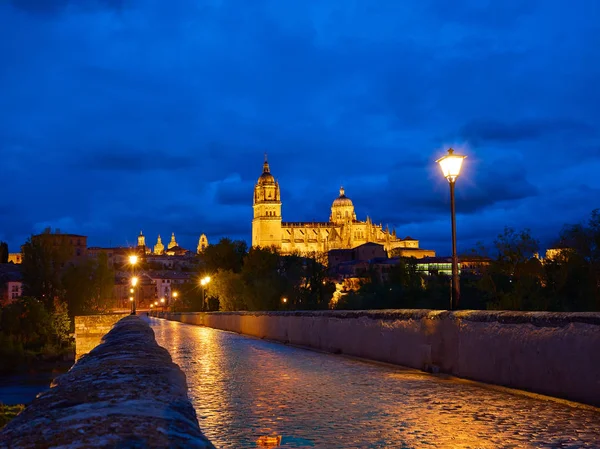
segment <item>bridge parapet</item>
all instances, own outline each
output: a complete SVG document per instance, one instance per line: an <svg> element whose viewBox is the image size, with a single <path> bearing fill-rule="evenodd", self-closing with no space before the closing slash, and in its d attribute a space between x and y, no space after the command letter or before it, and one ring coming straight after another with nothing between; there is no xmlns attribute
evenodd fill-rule
<svg viewBox="0 0 600 449"><path fill-rule="evenodd" d="M261 338L415 368L548 395L600 406L600 313L569 313L490 311L376 310L357 311L220 312L185 314L153 313L168 319L236 332Z"/></svg>
<svg viewBox="0 0 600 449"><path fill-rule="evenodd" d="M54 447L84 448L113 447L162 447L215 448L200 431L194 410L187 396L187 385L185 375L177 365L173 363L168 351L158 345L148 324L136 316L129 316L120 320L103 339L102 343L81 358L68 373L58 377L48 391L41 394L19 415L0 432L0 447L23 448Z"/></svg>

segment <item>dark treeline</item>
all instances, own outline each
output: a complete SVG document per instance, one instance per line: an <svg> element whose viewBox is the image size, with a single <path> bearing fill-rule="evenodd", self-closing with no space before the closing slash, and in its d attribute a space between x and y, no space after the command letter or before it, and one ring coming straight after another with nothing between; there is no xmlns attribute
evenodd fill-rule
<svg viewBox="0 0 600 449"><path fill-rule="evenodd" d="M473 273L463 273L460 278L461 292L459 309L478 309L540 311L600 311L600 211L594 210L586 224L566 225L552 247L560 249L544 260L537 256L540 245L528 230L518 231L507 227L495 240L491 249L480 245L467 256L479 256L491 259L489 265L482 265ZM400 264L390 267L389 278L385 283L373 272L357 291L344 296L335 307L343 309L386 308L447 308L449 304L450 280L448 276L422 276L416 269L417 259L405 259Z"/></svg>
<svg viewBox="0 0 600 449"><path fill-rule="evenodd" d="M398 264L390 265L385 277L373 268L362 274L358 287L335 297L335 283L330 281L323 256L315 254L311 259L297 256L282 256L269 249L247 249L245 242L223 239L218 244L209 246L201 257L203 261L203 273L213 277L207 288L209 310L278 310L301 309L365 309L410 308L448 309L450 293L450 277L443 275L424 275L417 271L417 259L401 259ZM486 248L480 245L467 256L487 258L490 262L462 274L459 309L477 309L563 311L600 311L600 212L595 210L586 224L565 225L553 246L561 249L546 260L536 256L540 246L529 230L517 231L507 227L495 240L492 247ZM190 285L184 305L187 310L199 310L202 302L201 288Z"/></svg>
<svg viewBox="0 0 600 449"><path fill-rule="evenodd" d="M202 268L199 277L210 274L211 280L206 287L206 296L209 310L222 310L226 311L247 310L327 309L335 287L327 279L327 268L322 256L316 254L308 258L291 255L281 256L271 249L248 248L244 241L234 241L224 238L218 243L207 247L201 256ZM182 302L187 310L199 310L202 299L202 292L200 286L194 285L182 291Z"/></svg>

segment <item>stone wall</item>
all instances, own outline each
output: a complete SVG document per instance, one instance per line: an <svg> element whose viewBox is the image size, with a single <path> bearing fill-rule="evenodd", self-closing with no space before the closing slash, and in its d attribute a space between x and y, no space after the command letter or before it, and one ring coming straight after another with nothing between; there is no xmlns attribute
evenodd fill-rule
<svg viewBox="0 0 600 449"><path fill-rule="evenodd" d="M128 313L114 313L110 314L79 316L75 316L76 361L84 354L88 353L100 343L103 336L109 332L116 322L130 314Z"/></svg>
<svg viewBox="0 0 600 449"><path fill-rule="evenodd" d="M57 378L49 391L41 394L19 415L0 431L0 447L21 448L39 448L56 447L81 448L118 447L125 448L160 447L215 448L200 431L194 410L187 396L187 386L184 373L172 361L168 352L156 343L153 330L137 316L129 316L119 321L103 339L101 344L82 357L67 373Z"/></svg>
<svg viewBox="0 0 600 449"><path fill-rule="evenodd" d="M600 313L559 313L480 311L383 310L377 311L258 312L187 313L165 314L166 318L191 324L197 324L291 344L406 366L429 371L446 373L465 378L549 395L600 406Z"/></svg>

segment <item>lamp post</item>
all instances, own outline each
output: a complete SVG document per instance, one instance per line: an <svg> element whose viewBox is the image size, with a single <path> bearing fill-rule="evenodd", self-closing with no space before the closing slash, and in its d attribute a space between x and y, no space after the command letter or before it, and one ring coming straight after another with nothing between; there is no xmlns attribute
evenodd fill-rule
<svg viewBox="0 0 600 449"><path fill-rule="evenodd" d="M205 311L207 308L205 302L205 292L206 286L210 281L211 278L208 276L203 277L200 282L202 290L202 311Z"/></svg>
<svg viewBox="0 0 600 449"><path fill-rule="evenodd" d="M130 265L131 265L132 277L131 281L132 283L132 287L135 287L137 283L137 278L133 275L135 275L135 265L137 264L138 260L138 256L134 254L133 254L129 256L128 260ZM130 299L131 303L131 314L135 316L136 312L135 294L132 290L130 290L133 295ZM134 283L134 278L136 279L135 284Z"/></svg>
<svg viewBox="0 0 600 449"><path fill-rule="evenodd" d="M163 296L160 301L162 306L162 310L164 314L165 308L165 299Z"/></svg>
<svg viewBox="0 0 600 449"><path fill-rule="evenodd" d="M460 290L458 274L458 261L456 243L456 228L455 205L455 182L459 175L463 161L467 156L454 154L454 150L450 148L447 155L435 161L440 165L444 177L448 180L450 187L451 217L452 235L452 286L450 304L450 310L459 306Z"/></svg>
<svg viewBox="0 0 600 449"><path fill-rule="evenodd" d="M136 293L136 287L138 283L139 279L136 275L131 278L131 283L132 287L130 290L132 294L132 310L131 314L134 315L136 314L136 299L135 301Z"/></svg>

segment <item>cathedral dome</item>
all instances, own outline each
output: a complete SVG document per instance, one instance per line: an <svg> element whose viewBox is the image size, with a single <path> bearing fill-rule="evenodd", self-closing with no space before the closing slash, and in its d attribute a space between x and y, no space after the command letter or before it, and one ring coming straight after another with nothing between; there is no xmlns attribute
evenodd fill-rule
<svg viewBox="0 0 600 449"><path fill-rule="evenodd" d="M332 207L349 206L353 206L351 199L346 196L345 192L343 187L340 188L340 193L339 197L334 200L332 206Z"/></svg>
<svg viewBox="0 0 600 449"><path fill-rule="evenodd" d="M275 180L274 176L270 173L270 168L268 163L266 159L265 160L263 167L263 172L258 179L258 180L257 184L260 185L275 184Z"/></svg>

